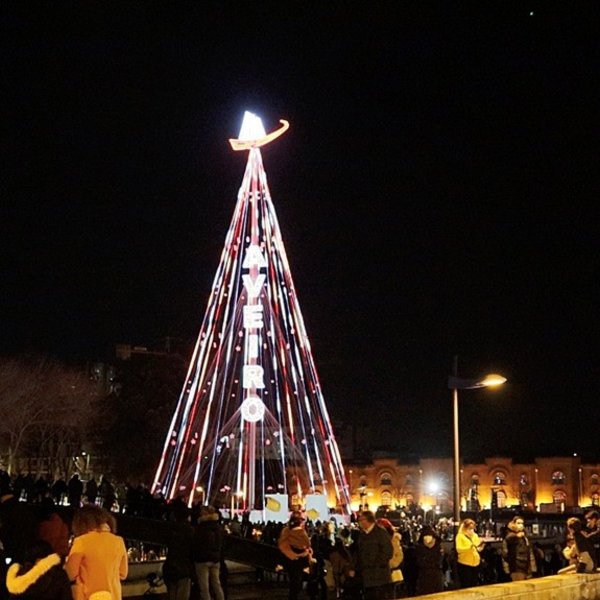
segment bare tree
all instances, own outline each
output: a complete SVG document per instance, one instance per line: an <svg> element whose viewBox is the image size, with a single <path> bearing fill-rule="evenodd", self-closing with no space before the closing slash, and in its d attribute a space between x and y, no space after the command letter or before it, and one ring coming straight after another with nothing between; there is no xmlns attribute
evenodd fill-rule
<svg viewBox="0 0 600 600"><path fill-rule="evenodd" d="M8 473L13 471L21 459L27 457L43 457L48 459L50 470L67 475L74 449L80 449L93 422L98 408L98 386L83 371L70 368L49 358L19 359L0 359L0 449L5 459Z"/></svg>

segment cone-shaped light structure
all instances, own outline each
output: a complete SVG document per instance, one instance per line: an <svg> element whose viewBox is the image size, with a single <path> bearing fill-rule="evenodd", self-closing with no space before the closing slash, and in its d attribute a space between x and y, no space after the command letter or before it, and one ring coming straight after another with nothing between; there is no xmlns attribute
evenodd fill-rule
<svg viewBox="0 0 600 600"><path fill-rule="evenodd" d="M202 487L202 501L221 505L236 497L236 507L247 509L264 509L268 493L287 493L293 503L301 502L304 494L324 494L330 504L349 512L349 492L333 430L323 396L264 169L259 147L287 130L287 122L276 132L266 135L254 116L237 140L229 140L235 149L249 149L248 161L236 205L187 375L166 439L153 486L154 491L162 491L168 499L183 495L190 506L198 498L195 490Z"/></svg>

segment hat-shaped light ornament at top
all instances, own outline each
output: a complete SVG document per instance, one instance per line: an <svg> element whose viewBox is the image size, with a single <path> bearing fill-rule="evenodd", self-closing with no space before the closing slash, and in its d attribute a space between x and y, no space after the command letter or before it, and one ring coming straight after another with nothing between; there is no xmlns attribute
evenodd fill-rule
<svg viewBox="0 0 600 600"><path fill-rule="evenodd" d="M258 116L246 110L238 139L230 139L229 141L233 149L237 151L244 150L248 150L262 146L267 144L283 134L289 127L289 122L281 118L280 123L282 124L280 128L268 134L266 134L262 121Z"/></svg>

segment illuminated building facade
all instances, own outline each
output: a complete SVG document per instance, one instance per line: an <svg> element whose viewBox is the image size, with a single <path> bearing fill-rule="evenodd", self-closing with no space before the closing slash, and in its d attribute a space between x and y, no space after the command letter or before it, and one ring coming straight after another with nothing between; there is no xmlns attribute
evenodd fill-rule
<svg viewBox="0 0 600 600"><path fill-rule="evenodd" d="M483 463L461 465L461 510L467 510L514 507L545 512L561 512L573 507L600 506L600 463L584 463L579 456L535 458L533 463L519 463L505 457L488 457ZM367 463L359 464L346 463L346 472L351 491L351 505L354 510L367 503L371 509L386 505L392 507L414 504L443 513L452 511L452 460L448 458L425 458L414 464L403 464L394 457L377 457Z"/></svg>

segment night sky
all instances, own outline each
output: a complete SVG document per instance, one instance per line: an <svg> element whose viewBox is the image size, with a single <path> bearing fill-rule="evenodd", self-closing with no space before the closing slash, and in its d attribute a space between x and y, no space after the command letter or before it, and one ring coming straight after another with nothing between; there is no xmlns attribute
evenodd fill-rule
<svg viewBox="0 0 600 600"><path fill-rule="evenodd" d="M377 444L415 455L451 455L451 395L446 386L454 355L459 355L459 374L468 378L494 370L510 380L501 390L461 393L461 446L465 457L597 454L600 375L598 344L598 75L600 68L597 22L590 3L572 3L560 12L542 2L479 3L465 9L441 2L432 8L375 2L362 11L340 2L317 8L320 3L178 3L122 2L50 3L3 2L0 51L2 107L0 354L43 353L78 362L109 357L115 342L158 347L166 335L190 344L198 333L248 155L231 151L227 139L238 135L244 109L260 114L268 132L284 117L292 124L285 136L263 149L263 159L324 392L334 419L373 425Z"/></svg>

